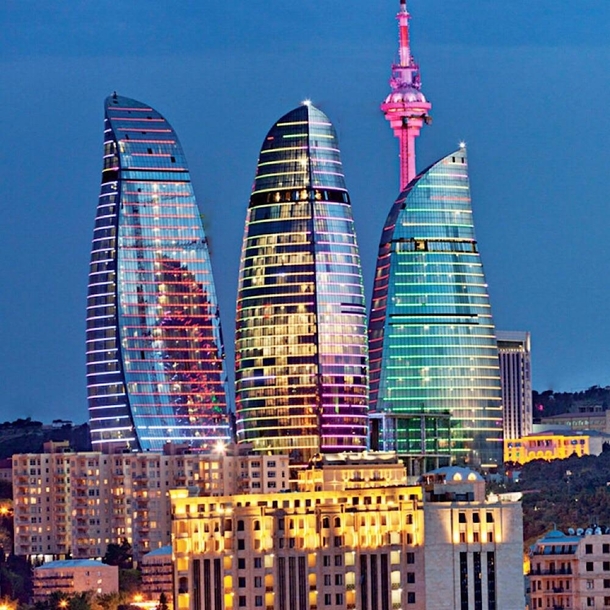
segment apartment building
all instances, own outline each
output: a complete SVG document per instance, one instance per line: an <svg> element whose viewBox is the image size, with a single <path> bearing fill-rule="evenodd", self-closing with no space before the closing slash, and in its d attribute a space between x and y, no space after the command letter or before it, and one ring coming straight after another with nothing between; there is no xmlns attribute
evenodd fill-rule
<svg viewBox="0 0 610 610"><path fill-rule="evenodd" d="M75 558L94 558L103 556L109 543L116 543L125 539L133 546L134 558L137 562L146 552L171 544L171 522L169 489L194 487L205 496L287 489L289 480L288 459L280 456L275 457L250 455L247 447L225 447L213 454L176 452L176 446L169 446L165 453L129 453L103 454L99 452L70 452L50 444L44 454L20 454L13 456L13 486L15 535L14 554L45 561L65 558L69 555Z"/></svg>
<svg viewBox="0 0 610 610"><path fill-rule="evenodd" d="M118 567L104 564L100 561L90 560L61 560L49 562L33 569L33 602L46 601L51 593L57 591L69 594L91 591L98 594L107 594L119 591L118 572Z"/></svg>
<svg viewBox="0 0 610 610"><path fill-rule="evenodd" d="M551 531L533 545L530 552L530 571L529 576L532 610L541 608L588 609L610 609L610 530L606 528L593 527L586 529L570 530L569 535L557 530Z"/></svg>

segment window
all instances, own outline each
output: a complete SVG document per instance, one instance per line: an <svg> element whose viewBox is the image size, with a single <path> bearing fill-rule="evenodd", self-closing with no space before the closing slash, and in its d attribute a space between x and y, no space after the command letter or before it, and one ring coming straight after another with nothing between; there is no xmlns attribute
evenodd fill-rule
<svg viewBox="0 0 610 610"><path fill-rule="evenodd" d="M238 587L243 588L247 587L246 586L246 578L244 577L239 577L238 580Z"/></svg>
<svg viewBox="0 0 610 610"><path fill-rule="evenodd" d="M262 586L262 578L261 576L258 576L254 577L254 587L257 588L261 588Z"/></svg>
<svg viewBox="0 0 610 610"><path fill-rule="evenodd" d="M330 555L324 555L323 558L323 566L327 566L326 567L331 565L331 559Z"/></svg>
<svg viewBox="0 0 610 610"><path fill-rule="evenodd" d="M592 554L593 552L593 545L591 544L586 544L585 547L585 554Z"/></svg>
<svg viewBox="0 0 610 610"><path fill-rule="evenodd" d="M480 523L480 517L479 513L476 512L472 514L473 519L473 523Z"/></svg>
<svg viewBox="0 0 610 610"><path fill-rule="evenodd" d="M415 554L412 552L407 552L406 555L407 564L414 564L415 562Z"/></svg>
<svg viewBox="0 0 610 610"><path fill-rule="evenodd" d="M414 584L415 582L415 573L413 572L407 572L407 576L406 580L408 584Z"/></svg>
<svg viewBox="0 0 610 610"><path fill-rule="evenodd" d="M237 523L237 531L244 531L244 521L242 520L238 520Z"/></svg>
<svg viewBox="0 0 610 610"><path fill-rule="evenodd" d="M329 606L332 604L332 596L330 593L326 593L324 596L324 605Z"/></svg>
<svg viewBox="0 0 610 610"><path fill-rule="evenodd" d="M263 605L263 596L259 595L255 596L255 606L258 607L262 607Z"/></svg>
<svg viewBox="0 0 610 610"><path fill-rule="evenodd" d="M493 523L494 521L493 513L489 512L487 512L486 515L486 522L489 523Z"/></svg>
<svg viewBox="0 0 610 610"><path fill-rule="evenodd" d="M246 602L246 596L239 596L239 598L238 603L239 607L246 607L247 603Z"/></svg>
<svg viewBox="0 0 610 610"><path fill-rule="evenodd" d="M408 592L407 595L407 602L408 604L412 604L416 603L416 599L415 592Z"/></svg>
<svg viewBox="0 0 610 610"><path fill-rule="evenodd" d="M343 545L343 537L341 536L335 536L334 539L334 545L335 547L339 547Z"/></svg>
<svg viewBox="0 0 610 610"><path fill-rule="evenodd" d="M329 574L325 574L324 577L324 585L326 586L330 586L331 584L331 575Z"/></svg>
<svg viewBox="0 0 610 610"><path fill-rule="evenodd" d="M238 558L238 569L245 569L246 567L246 562L245 558Z"/></svg>
<svg viewBox="0 0 610 610"><path fill-rule="evenodd" d="M335 566L343 566L342 555L335 555Z"/></svg>
<svg viewBox="0 0 610 610"><path fill-rule="evenodd" d="M328 517L324 517L322 521L322 527L325 528L329 528L330 524L330 521Z"/></svg>
<svg viewBox="0 0 610 610"><path fill-rule="evenodd" d="M606 554L610 553L610 544L606 543L602 545L602 552Z"/></svg>
<svg viewBox="0 0 610 610"><path fill-rule="evenodd" d="M237 549L240 550L245 550L245 540L243 539L238 539L237 542Z"/></svg>
<svg viewBox="0 0 610 610"><path fill-rule="evenodd" d="M586 570L587 572L591 572L594 571L594 562L586 562Z"/></svg>
<svg viewBox="0 0 610 610"><path fill-rule="evenodd" d="M340 586L338 585L343 585L343 574L336 574L335 577L335 585Z"/></svg>
<svg viewBox="0 0 610 610"><path fill-rule="evenodd" d="M262 568L262 559L261 557L258 557L254 558L254 568Z"/></svg>
<svg viewBox="0 0 610 610"><path fill-rule="evenodd" d="M339 605L343 605L344 601L344 598L343 593L337 593L336 596L336 604Z"/></svg>
<svg viewBox="0 0 610 610"><path fill-rule="evenodd" d="M603 582L603 587L606 589L610 588L610 579L604 579Z"/></svg>
<svg viewBox="0 0 610 610"><path fill-rule="evenodd" d="M460 512L458 516L458 519L459 523L466 523L466 513L462 512Z"/></svg>

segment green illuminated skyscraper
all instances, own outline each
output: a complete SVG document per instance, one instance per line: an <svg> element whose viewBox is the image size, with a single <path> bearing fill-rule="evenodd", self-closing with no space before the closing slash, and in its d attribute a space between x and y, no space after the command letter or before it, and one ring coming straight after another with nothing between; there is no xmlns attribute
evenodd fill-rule
<svg viewBox="0 0 610 610"><path fill-rule="evenodd" d="M396 450L400 455L424 461L424 467L438 463L466 463L489 468L502 462L502 405L497 346L487 287L473 227L466 149L461 148L431 166L412 180L396 201L387 219L380 244L369 327L371 410L374 448Z"/></svg>

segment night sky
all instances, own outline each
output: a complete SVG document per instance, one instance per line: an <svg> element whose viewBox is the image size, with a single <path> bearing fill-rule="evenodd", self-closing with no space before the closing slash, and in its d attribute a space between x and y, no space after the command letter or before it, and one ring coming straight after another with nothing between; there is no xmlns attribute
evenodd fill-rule
<svg viewBox="0 0 610 610"><path fill-rule="evenodd" d="M114 91L150 104L172 123L184 147L211 246L228 359L231 370L235 295L243 224L261 142L274 121L307 98L330 116L338 131L346 179L352 201L369 300L379 239L385 218L398 192L398 147L378 107L389 91L390 64L396 57L398 0L274 0L179 2L82 0L58 3L35 0L4 0L0 7L1 195L0 256L3 261L0 308L0 421L29 416L48 422L56 418L87 420L84 347L85 307L89 254L101 172L104 98ZM605 148L610 142L610 3L606 0L516 0L512 2L409 0L413 55L420 62L424 94L432 103L433 125L424 128L418 142L418 169L453 151L463 139L468 146L475 224L498 329L532 331L534 388L570 390L610 384L610 327L606 314L610 301L610 158Z"/></svg>

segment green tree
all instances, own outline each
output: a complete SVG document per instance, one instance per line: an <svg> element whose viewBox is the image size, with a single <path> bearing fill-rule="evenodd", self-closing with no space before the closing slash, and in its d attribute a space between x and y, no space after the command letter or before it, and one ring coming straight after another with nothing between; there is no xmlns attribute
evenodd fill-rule
<svg viewBox="0 0 610 610"><path fill-rule="evenodd" d="M105 554L102 560L103 563L117 566L121 569L128 570L133 567L133 556L132 547L125 537L123 538L120 544L113 543L109 543Z"/></svg>

